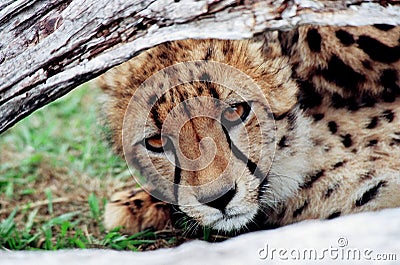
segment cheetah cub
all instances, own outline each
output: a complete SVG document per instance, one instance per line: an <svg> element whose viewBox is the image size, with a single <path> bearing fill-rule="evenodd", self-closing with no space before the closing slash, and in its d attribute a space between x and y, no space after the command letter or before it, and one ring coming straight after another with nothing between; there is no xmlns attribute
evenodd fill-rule
<svg viewBox="0 0 400 265"><path fill-rule="evenodd" d="M141 173L137 180L145 188L116 193L106 207L105 224L108 228L123 226L126 232L133 233L150 228L161 230L173 219L190 220L196 224L224 232L239 232L289 224L307 219L329 219L348 214L400 206L400 45L400 27L380 24L366 27L326 27L304 26L288 32L269 32L256 40L185 40L161 44L110 70L97 79L97 83L106 94L105 113L111 131L114 149Z"/></svg>

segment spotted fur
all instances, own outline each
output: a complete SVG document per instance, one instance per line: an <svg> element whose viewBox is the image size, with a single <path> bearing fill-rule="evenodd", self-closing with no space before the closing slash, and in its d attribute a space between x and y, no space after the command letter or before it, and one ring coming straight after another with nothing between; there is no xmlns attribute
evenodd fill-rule
<svg viewBox="0 0 400 265"><path fill-rule="evenodd" d="M318 27L304 26L289 32L268 32L261 41L186 40L162 44L111 70L98 79L98 83L108 96L106 111L116 150L122 153L122 141L121 134L123 117L130 98L141 83L154 73L166 67L180 62L198 60L218 61L235 67L250 76L261 88L270 105L276 124L276 152L271 169L260 167L261 172L268 172L266 179L260 182L257 178L257 173L251 164L258 147L252 145L245 180L236 180L233 172L223 178L236 184L233 192L229 191L221 199L195 206L180 206L176 208L200 224L224 231L236 230L240 231L253 224L259 229L273 225L284 225L307 219L331 219L347 214L400 206L400 85L399 75L400 63L400 28L387 25L375 25L366 27ZM197 154L195 133L201 137L211 136L218 139L217 150L222 156L203 172L190 173L170 168L162 157L155 158L158 168L166 175L179 176L179 182L196 186L219 176L218 168L226 162L224 157L229 141L237 146L240 151L240 138L224 133L207 120L196 120L192 126L206 129L187 129L183 146L189 156ZM158 211L153 207L157 202L145 203L140 212L131 210L137 198L128 194L110 202L107 207L105 217L107 228L123 225L132 233L150 227L160 229L170 217L164 206ZM224 89L206 82L181 85L157 100L152 91L161 83L144 88L148 90L146 104L155 105L151 113L155 131L160 129L166 116L174 106L186 99L202 95L227 101L229 97ZM251 118L243 123L257 143L256 124ZM201 81L215 78L212 73L200 71L187 74L197 75ZM148 218L145 225L135 225L139 217ZM201 196L212 196L216 191L208 188ZM243 92L255 102L256 98L243 87ZM139 167L145 175L147 165L138 163ZM138 157L145 151L139 148L134 150ZM255 103L252 108L263 109L263 105ZM235 163L243 163L237 155ZM237 218L228 212L236 211ZM134 128L130 135L135 138ZM266 120L270 116L265 112Z"/></svg>

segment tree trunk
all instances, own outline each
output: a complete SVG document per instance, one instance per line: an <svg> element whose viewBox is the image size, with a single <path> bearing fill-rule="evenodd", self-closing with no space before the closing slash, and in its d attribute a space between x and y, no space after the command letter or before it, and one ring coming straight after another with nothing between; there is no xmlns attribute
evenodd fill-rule
<svg viewBox="0 0 400 265"><path fill-rule="evenodd" d="M398 0L365 1L357 0L330 1L294 0L265 1L207 0L196 1L188 0L149 0L145 1L133 0L1 0L0 5L0 133L37 109L65 94L78 85L95 77L110 68L125 61L144 50L162 42L187 38L214 38L233 39L248 38L267 29L275 29L286 30L302 24L341 25L362 25L380 23L400 25L400 4Z"/></svg>

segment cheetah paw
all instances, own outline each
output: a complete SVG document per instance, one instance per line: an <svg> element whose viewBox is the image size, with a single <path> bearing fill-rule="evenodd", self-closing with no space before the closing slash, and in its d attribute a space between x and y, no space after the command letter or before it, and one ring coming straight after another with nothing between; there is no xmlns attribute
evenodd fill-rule
<svg viewBox="0 0 400 265"><path fill-rule="evenodd" d="M132 234L148 229L163 230L170 222L170 208L169 204L158 200L150 195L142 189L133 189L135 190L124 191L116 193L112 196L110 202L105 206L104 224L106 229L110 230L117 227L123 227L121 231L125 233Z"/></svg>

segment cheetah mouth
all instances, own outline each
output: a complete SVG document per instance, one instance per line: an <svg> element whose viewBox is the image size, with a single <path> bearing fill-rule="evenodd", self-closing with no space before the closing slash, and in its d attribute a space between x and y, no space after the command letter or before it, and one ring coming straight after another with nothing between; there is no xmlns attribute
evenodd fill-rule
<svg viewBox="0 0 400 265"><path fill-rule="evenodd" d="M247 210L244 212L230 211L228 210L222 213L212 215L207 218L208 219L204 224L204 225L216 230L221 231L229 232L236 231L240 231L246 228L248 224L252 221L258 211Z"/></svg>

